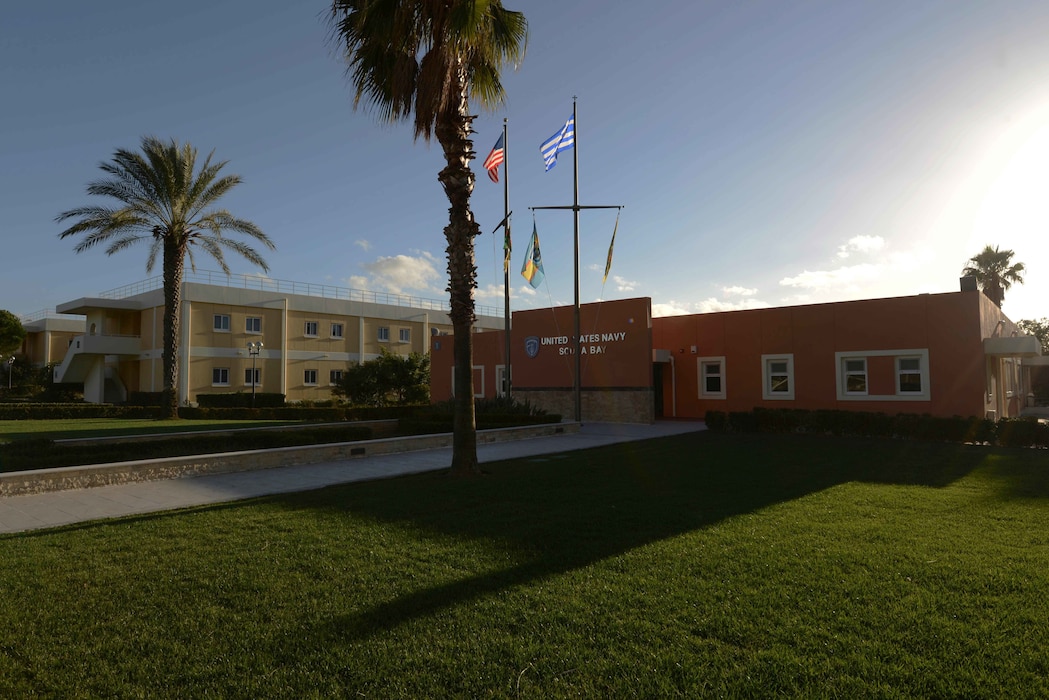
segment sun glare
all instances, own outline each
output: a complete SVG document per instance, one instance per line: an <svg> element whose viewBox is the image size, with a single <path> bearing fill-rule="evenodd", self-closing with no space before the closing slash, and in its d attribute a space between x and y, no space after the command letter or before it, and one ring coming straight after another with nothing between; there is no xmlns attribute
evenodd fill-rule
<svg viewBox="0 0 1049 700"><path fill-rule="evenodd" d="M1006 296L1005 311L1013 319L1049 316L1049 297L1045 292L1049 287L1049 119L1044 119L1042 125L1015 130L1000 141L1001 146L988 165L996 170L985 174L990 182L977 206L967 250L976 252L988 244L1015 250L1015 261L1025 263L1027 270L1024 286L1012 288Z"/></svg>

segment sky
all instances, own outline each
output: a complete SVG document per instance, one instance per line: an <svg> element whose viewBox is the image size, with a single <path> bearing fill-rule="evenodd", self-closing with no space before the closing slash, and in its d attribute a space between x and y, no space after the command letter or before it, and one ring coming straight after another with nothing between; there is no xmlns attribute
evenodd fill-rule
<svg viewBox="0 0 1049 700"><path fill-rule="evenodd" d="M611 274L601 282L617 210L597 209L580 213L580 301L648 296L656 316L956 291L967 259L989 244L1011 249L1026 266L1025 283L1007 291L1003 309L1012 320L1049 317L1049 4L1043 0L826 2L655 0L644 5L588 0L503 1L529 20L529 43L521 65L504 69L505 104L490 113L475 106L476 185L471 204L483 234L476 239L479 305L503 308L502 235L491 233L503 216L503 187L490 182L480 166L507 121L512 234L511 293L513 310L573 303L573 216L567 211L529 209L573 203L572 151L545 173L538 146L566 122L576 98L580 205L621 205ZM448 204L436 177L444 161L438 144L414 140L410 124L382 125L373 110L356 109L338 49L329 41L326 1L186 0L176 4L124 0L88 3L57 0L9 6L0 19L0 307L25 315L145 279L148 244L107 256L102 248L76 254L55 218L61 211L106 201L85 192L117 148L136 149L145 134L192 144L244 179L221 205L260 226L275 242L266 274L231 253L226 259L234 273L446 299L444 236ZM519 274L533 223L540 238L546 278L534 291ZM199 271L219 268L200 256Z"/></svg>

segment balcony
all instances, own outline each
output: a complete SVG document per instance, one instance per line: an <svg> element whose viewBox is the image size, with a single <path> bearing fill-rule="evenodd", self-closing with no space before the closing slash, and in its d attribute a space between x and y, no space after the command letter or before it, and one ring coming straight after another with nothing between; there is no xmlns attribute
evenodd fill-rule
<svg viewBox="0 0 1049 700"><path fill-rule="evenodd" d="M82 335L74 337L62 363L55 368L55 383L74 383L83 382L92 366L100 359L108 355L130 356L136 358L141 354L140 336L114 335Z"/></svg>

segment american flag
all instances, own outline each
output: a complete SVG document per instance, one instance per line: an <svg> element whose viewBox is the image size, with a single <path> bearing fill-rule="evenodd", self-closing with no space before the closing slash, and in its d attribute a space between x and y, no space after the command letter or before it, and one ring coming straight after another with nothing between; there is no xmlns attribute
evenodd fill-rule
<svg viewBox="0 0 1049 700"><path fill-rule="evenodd" d="M492 150L484 161L483 166L488 172L489 177L494 183L499 183L499 167L504 161L505 153L504 140L504 136L501 134Z"/></svg>

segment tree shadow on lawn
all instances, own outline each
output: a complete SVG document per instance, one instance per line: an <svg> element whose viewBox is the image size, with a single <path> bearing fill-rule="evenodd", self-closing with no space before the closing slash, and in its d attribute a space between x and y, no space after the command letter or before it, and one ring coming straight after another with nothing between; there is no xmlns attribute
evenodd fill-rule
<svg viewBox="0 0 1049 700"><path fill-rule="evenodd" d="M405 523L441 535L496 542L522 563L413 592L360 613L348 614L331 622L330 635L343 639L365 638L420 617L506 589L570 571L651 543L714 524L724 519L802 497L849 481L943 487L973 471L984 459L987 451L965 445L790 435L727 435L697 433L567 453L488 464L486 478L459 480L433 474L351 485L279 498L291 508L323 508L352 512L382 521Z"/></svg>

